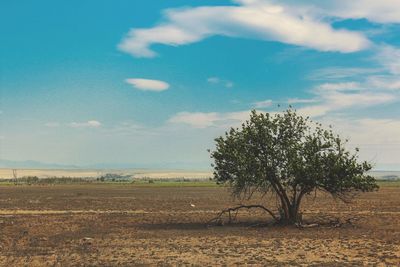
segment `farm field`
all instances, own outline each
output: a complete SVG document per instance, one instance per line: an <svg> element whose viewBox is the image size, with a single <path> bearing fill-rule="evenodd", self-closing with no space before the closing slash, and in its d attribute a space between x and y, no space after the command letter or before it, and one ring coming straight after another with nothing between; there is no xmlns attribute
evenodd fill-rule
<svg viewBox="0 0 400 267"><path fill-rule="evenodd" d="M315 201L312 195L303 204L305 222L321 222L319 227L299 229L294 227L273 226L270 217L260 211L241 212L234 223L221 226L207 224L220 210L235 205L226 188L207 183L172 184L164 183L144 185L124 184L30 185L0 185L0 266L101 266L188 265L208 266L223 265L313 266L400 266L400 185L394 183L381 183L381 188L378 192L363 194L350 205L335 201L321 193ZM339 219L335 225L326 223L335 217ZM259 225L268 221L270 225Z"/></svg>
<svg viewBox="0 0 400 267"><path fill-rule="evenodd" d="M143 178L160 179L183 178L205 179L212 176L212 172L202 171L169 170L134 169L109 170L103 169L16 169L18 178L30 176L36 176L40 178L47 178L51 177L58 178L66 177L75 178L96 178L106 174L123 175L132 176L130 177L140 179ZM9 168L0 168L0 179L9 179L13 178L13 169Z"/></svg>

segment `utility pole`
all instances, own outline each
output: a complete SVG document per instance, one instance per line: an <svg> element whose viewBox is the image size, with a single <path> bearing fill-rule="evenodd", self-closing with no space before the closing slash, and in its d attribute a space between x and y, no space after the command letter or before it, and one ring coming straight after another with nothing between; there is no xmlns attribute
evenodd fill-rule
<svg viewBox="0 0 400 267"><path fill-rule="evenodd" d="M18 178L17 173L17 169L13 169L12 172L13 172L13 176L15 185L17 185L18 179L17 181Z"/></svg>

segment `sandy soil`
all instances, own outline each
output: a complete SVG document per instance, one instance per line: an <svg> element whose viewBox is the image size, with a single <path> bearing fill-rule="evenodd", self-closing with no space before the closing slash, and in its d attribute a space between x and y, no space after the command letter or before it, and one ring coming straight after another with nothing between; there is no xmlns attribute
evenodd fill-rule
<svg viewBox="0 0 400 267"><path fill-rule="evenodd" d="M259 226L261 222L272 222L268 216L258 211L241 212L236 223L220 226L207 226L206 222L221 209L232 205L231 199L225 188L179 187L141 187L117 185L90 185L35 186L0 186L0 266L105 266L182 265L213 266L218 265L313 266L400 266L400 187L386 187L377 192L362 195L349 207L322 194L315 200L307 198L304 208L304 217L307 222L325 222L337 216L343 224L339 227L323 226L301 230L293 227Z"/></svg>

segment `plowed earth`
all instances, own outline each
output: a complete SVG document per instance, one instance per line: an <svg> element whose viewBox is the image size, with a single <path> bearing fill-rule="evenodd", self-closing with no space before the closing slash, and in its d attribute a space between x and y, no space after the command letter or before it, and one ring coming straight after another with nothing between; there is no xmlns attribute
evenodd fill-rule
<svg viewBox="0 0 400 267"><path fill-rule="evenodd" d="M319 226L301 229L273 225L270 217L262 211L254 210L240 212L233 223L220 226L207 224L220 210L235 205L226 189L221 187L136 187L132 185L87 185L32 186L0 186L0 266L103 266L184 265L207 266L225 265L302 266L400 266L400 187L382 187L378 192L363 194L348 206L321 193L314 200L314 195L307 198L302 206L304 222L318 223ZM273 206L275 199L269 198L264 200L265 206Z"/></svg>

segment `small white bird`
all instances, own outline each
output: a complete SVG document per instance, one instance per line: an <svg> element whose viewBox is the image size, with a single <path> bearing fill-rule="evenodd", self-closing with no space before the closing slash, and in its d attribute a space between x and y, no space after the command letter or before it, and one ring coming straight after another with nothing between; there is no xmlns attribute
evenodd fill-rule
<svg viewBox="0 0 400 267"><path fill-rule="evenodd" d="M191 203L190 204L191 207L195 207L195 205Z"/></svg>

